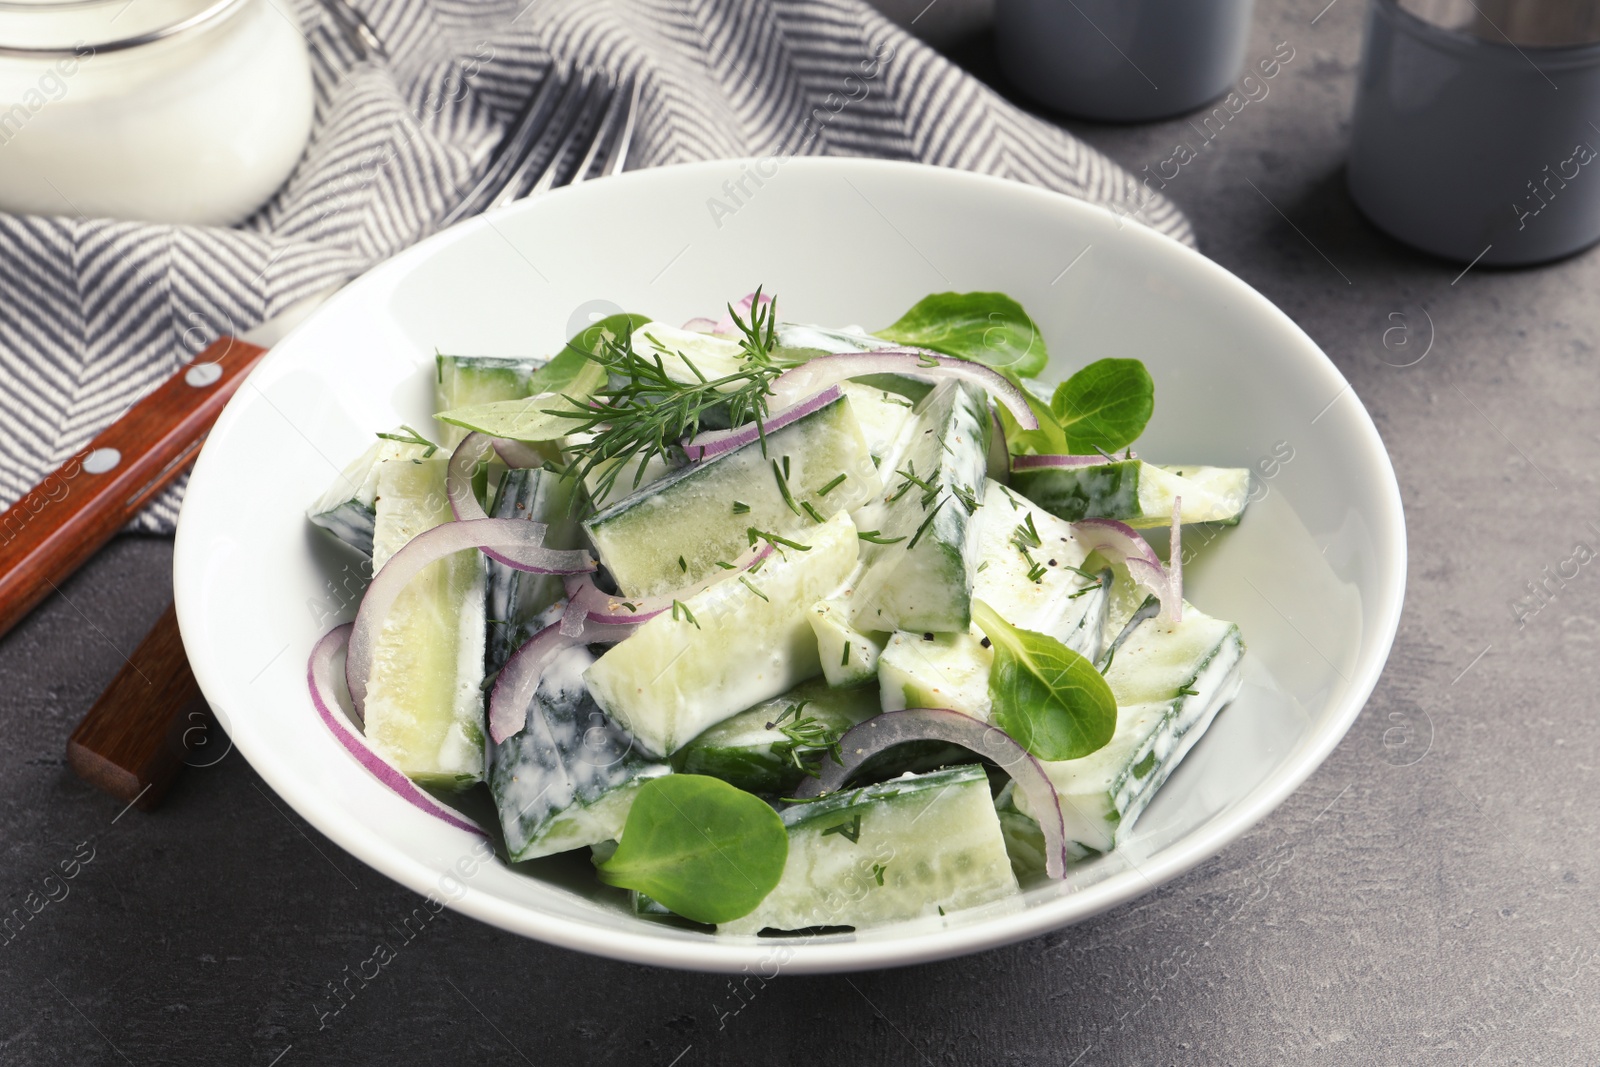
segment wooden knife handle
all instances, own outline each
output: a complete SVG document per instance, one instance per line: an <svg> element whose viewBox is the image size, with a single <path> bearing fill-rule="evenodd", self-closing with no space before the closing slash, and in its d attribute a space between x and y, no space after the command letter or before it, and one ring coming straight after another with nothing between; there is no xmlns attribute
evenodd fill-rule
<svg viewBox="0 0 1600 1067"><path fill-rule="evenodd" d="M178 629L174 606L170 605L74 731L67 745L67 762L80 777L121 800L147 810L157 805L175 778L189 749L209 741L210 714L190 669Z"/></svg>
<svg viewBox="0 0 1600 1067"><path fill-rule="evenodd" d="M190 364L148 395L0 516L0 635L5 633L94 553L188 466L227 401L266 349L231 337L222 337L208 347Z"/></svg>

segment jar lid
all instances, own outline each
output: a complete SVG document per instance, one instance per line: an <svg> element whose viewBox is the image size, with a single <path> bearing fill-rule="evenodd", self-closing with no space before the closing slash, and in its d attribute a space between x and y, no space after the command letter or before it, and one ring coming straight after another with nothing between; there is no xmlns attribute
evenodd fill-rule
<svg viewBox="0 0 1600 1067"><path fill-rule="evenodd" d="M226 17L247 0L0 0L0 56L47 58L104 53L142 45L197 29Z"/></svg>
<svg viewBox="0 0 1600 1067"><path fill-rule="evenodd" d="M1600 41L1600 4L1592 0L1397 0L1401 9L1427 23L1497 44L1534 47L1555 47L1581 45Z"/></svg>

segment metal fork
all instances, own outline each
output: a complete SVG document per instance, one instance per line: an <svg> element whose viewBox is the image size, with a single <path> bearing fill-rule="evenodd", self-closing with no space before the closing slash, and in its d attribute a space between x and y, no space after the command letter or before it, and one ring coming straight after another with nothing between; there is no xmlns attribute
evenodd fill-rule
<svg viewBox="0 0 1600 1067"><path fill-rule="evenodd" d="M468 217L561 186L624 171L633 133L640 86L631 74L618 81L604 72L581 68L574 71L558 65L552 67L496 145L478 182L438 224L441 229ZM345 0L318 0L341 37L360 60L389 58L381 41L359 11Z"/></svg>
<svg viewBox="0 0 1600 1067"><path fill-rule="evenodd" d="M154 807L181 766L195 721L204 722L198 689L187 663L170 607L71 736L67 760L80 775L126 802ZM636 78L618 81L600 72L551 70L492 155L484 175L443 224L561 185L622 171L626 164L640 92ZM271 344L330 295L331 290L309 297L238 339L222 337L195 360L219 372L204 379L181 373L95 439L92 449L116 437L130 457L125 468L142 458L157 475L129 498L122 481L106 481L102 490L73 491L74 506L97 508L102 521L92 531L83 522L71 534L76 555L53 562L55 580L61 580L110 536L142 503L180 474L232 390ZM0 609L11 607L10 617L0 616L0 632L39 599L33 596L27 604L0 602ZM381 47L369 30L362 36L345 19L340 24L368 48ZM149 439L174 452L156 456ZM141 473L126 485L137 487L147 476ZM19 503L39 497L42 486Z"/></svg>
<svg viewBox="0 0 1600 1067"><path fill-rule="evenodd" d="M478 182L440 222L441 229L465 218L556 187L620 172L625 168L633 134L639 91L638 81L630 75L619 82L606 73L582 68L572 71L554 66L521 110L498 145Z"/></svg>

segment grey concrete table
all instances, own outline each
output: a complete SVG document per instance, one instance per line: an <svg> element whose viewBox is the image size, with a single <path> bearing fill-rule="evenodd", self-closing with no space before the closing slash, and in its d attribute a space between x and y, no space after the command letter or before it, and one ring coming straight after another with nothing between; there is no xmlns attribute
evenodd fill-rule
<svg viewBox="0 0 1600 1067"><path fill-rule="evenodd" d="M1516 274L1462 269L1405 252L1362 222L1343 193L1341 167L1363 11L1357 0L1262 0L1250 56L1288 42L1295 55L1266 98L1248 105L1168 187L1195 219L1205 251L1277 302L1332 355L1374 415L1397 467L1410 525L1411 583L1395 652L1370 706L1320 772L1253 832L1189 875L1103 917L1025 944L939 965L834 978L783 979L736 999L728 978L669 973L592 959L511 937L448 911L430 922L338 1013L326 987L356 970L421 901L334 847L272 796L236 753L187 774L158 815L128 812L74 780L61 758L66 733L169 599L169 541L121 539L0 645L0 906L48 901L17 938L0 948L0 1063L568 1063L681 1065L762 1063L1317 1064L1592 1064L1600 1061L1596 940L1600 779L1595 703L1600 684L1600 575L1583 566L1542 603L1518 600L1584 545L1600 548L1600 353L1600 254ZM1182 120L1132 129L1065 124L1136 170L1197 135ZM993 76L981 36L953 53L985 77ZM65 861L77 876L45 882Z"/></svg>

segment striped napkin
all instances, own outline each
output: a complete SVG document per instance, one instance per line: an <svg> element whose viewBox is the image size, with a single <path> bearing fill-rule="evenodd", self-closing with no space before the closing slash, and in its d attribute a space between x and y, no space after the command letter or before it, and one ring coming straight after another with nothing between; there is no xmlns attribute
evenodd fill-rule
<svg viewBox="0 0 1600 1067"><path fill-rule="evenodd" d="M313 55L317 107L311 144L296 170L270 203L236 229L180 227L84 218L0 216L0 507L12 502L219 334L245 331L297 301L362 271L431 233L474 180L507 124L554 62L589 65L639 77L643 89L629 166L655 166L704 159L787 153L886 157L995 174L1121 209L1159 230L1192 244L1190 224L1167 200L1143 194L1134 177L1067 134L1019 111L857 0L355 0L390 56L386 61L357 58L318 5L301 0L297 12ZM172 531L182 483L153 504L133 525L149 533Z"/></svg>

